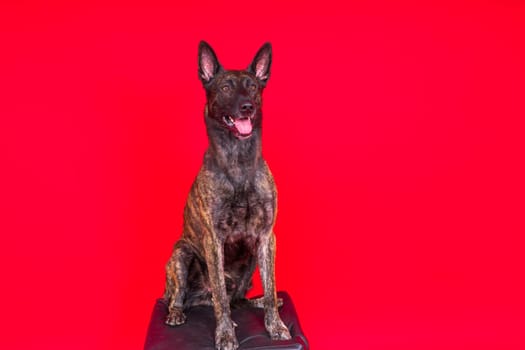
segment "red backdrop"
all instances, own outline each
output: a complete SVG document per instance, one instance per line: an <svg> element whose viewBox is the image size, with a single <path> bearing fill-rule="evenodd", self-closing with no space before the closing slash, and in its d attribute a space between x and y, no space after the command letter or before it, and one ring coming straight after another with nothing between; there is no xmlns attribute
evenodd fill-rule
<svg viewBox="0 0 525 350"><path fill-rule="evenodd" d="M521 1L457 2L302 2L239 2L227 5L205 0L193 4L148 2L58 3L44 5L26 1L0 5L0 183L1 349L141 349L154 299L163 293L164 265L181 231L183 203L207 145L203 121L204 92L197 77L197 44L202 38L212 44L225 68L245 68L261 44L271 40L274 50L273 73L265 94L264 153L274 173L279 190L277 285L291 293L313 349L516 349L525 347L524 222L525 11Z"/></svg>

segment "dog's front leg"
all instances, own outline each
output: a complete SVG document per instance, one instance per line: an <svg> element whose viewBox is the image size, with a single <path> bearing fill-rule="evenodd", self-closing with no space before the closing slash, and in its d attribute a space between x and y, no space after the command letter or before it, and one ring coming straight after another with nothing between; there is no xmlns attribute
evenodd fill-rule
<svg viewBox="0 0 525 350"><path fill-rule="evenodd" d="M233 320L231 320L230 305L227 295L224 274L224 244L213 232L209 232L206 236L205 241L205 252L211 290L216 321L215 344L217 350L236 350L239 346L235 333Z"/></svg>
<svg viewBox="0 0 525 350"><path fill-rule="evenodd" d="M258 248L258 261L264 293L265 326L272 339L277 340L287 340L291 338L290 332L281 319L278 312L278 305L275 282L275 236L273 232L270 232L261 239Z"/></svg>

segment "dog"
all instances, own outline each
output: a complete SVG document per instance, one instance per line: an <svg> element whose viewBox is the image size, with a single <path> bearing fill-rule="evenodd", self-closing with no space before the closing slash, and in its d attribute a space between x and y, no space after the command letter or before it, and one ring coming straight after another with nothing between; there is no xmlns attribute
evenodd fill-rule
<svg viewBox="0 0 525 350"><path fill-rule="evenodd" d="M232 320L230 307L248 305L264 308L264 325L273 340L286 340L291 338L289 331L279 316L278 309L282 301L277 299L275 279L275 250L276 240L273 230L277 208L277 193L273 177L261 153L262 93L269 79L272 59L272 49L270 43L266 43L259 49L247 70L224 70L210 45L203 41L199 43L198 58L198 74L206 92L205 123L209 142L201 168L190 190L184 211L183 231L166 266L166 285L164 297L168 304L167 325L174 326L182 324L187 320L183 310L196 305L213 305L216 322L215 347L219 350L233 350L239 348L234 329L236 325ZM259 267L264 293L264 297L250 300L246 299L256 265Z"/></svg>

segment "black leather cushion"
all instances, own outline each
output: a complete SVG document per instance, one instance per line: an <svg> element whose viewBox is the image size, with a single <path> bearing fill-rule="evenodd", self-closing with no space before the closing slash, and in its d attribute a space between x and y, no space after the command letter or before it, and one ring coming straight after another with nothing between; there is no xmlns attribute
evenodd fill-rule
<svg viewBox="0 0 525 350"><path fill-rule="evenodd" d="M162 299L158 299L155 305L150 322L145 344L145 350L192 350L203 349L214 350L214 342L215 320L212 307L200 306L186 310L187 321L184 325L173 327L167 326L164 322L167 315L167 303ZM283 298L284 305L279 309L282 320L290 330L292 339L287 341L272 341L266 331L264 324L264 310L250 307L232 310L232 318L237 324L236 333L241 349L245 350L249 349L296 350L309 349L307 340L300 327L296 312L290 296L285 292L279 292L278 296Z"/></svg>

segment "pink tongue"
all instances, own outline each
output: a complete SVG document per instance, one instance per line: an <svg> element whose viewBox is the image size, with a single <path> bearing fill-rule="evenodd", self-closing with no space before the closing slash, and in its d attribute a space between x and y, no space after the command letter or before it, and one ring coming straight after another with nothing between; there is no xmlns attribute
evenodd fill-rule
<svg viewBox="0 0 525 350"><path fill-rule="evenodd" d="M248 119L238 119L234 121L234 124L238 132L242 135L246 135L251 133L252 131L252 127L251 120L247 118Z"/></svg>

